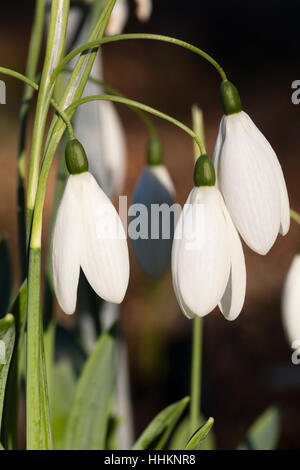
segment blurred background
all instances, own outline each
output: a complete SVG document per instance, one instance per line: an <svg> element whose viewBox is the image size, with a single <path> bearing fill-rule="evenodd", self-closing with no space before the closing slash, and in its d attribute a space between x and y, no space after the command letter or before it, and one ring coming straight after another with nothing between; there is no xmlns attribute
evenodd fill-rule
<svg viewBox="0 0 300 470"><path fill-rule="evenodd" d="M218 310L204 319L203 382L202 409L204 414L215 418L215 431L218 449L233 449L242 441L249 426L269 405L277 404L281 411L281 434L279 448L300 449L300 366L291 365L291 352L282 328L280 302L283 281L300 239L300 228L292 222L290 232L283 240L280 236L268 256L261 257L244 246L248 277L246 301L240 317L233 323L226 322ZM143 25L132 14L124 32L153 32L178 37L199 46L221 63L229 78L238 86L244 107L271 143L277 153L285 175L292 209L300 211L299 173L300 109L291 102L291 82L300 78L300 57L298 45L300 4L287 0L239 2L235 0L203 2L199 0L154 0L153 14L149 22ZM128 293L122 306L122 328L129 351L131 390L136 434L140 432L154 415L165 406L189 394L191 331L192 324L181 313L173 292L170 271L158 282L148 280L131 256L131 275ZM105 46L103 50L105 81L129 97L157 108L191 125L191 106L197 102L204 112L207 150L212 154L222 112L219 96L219 76L211 66L197 56L177 47L150 41L131 41ZM22 85L6 77L7 105L0 105L0 231L8 236L12 255L16 290L19 278L17 250L16 184L17 127ZM34 2L29 0L25 2L2 2L0 21L0 64L24 73ZM192 184L193 148L191 139L167 122L156 120L158 132L164 147L165 161L176 187L178 203L184 204ZM145 163L145 150L148 137L146 129L136 116L124 107L118 106L126 134L128 153L126 186L123 193L130 196ZM55 172L53 168L50 181L45 211L44 243L47 237ZM65 324L65 318L58 312L59 321Z"/></svg>

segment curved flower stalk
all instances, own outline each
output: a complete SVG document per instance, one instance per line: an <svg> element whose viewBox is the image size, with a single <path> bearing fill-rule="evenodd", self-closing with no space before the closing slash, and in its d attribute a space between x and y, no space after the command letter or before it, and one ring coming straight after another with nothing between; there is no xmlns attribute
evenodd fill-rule
<svg viewBox="0 0 300 470"><path fill-rule="evenodd" d="M287 274L283 289L282 298L282 319L285 332L288 340L291 346L293 345L294 341L300 341L300 253L297 253L294 258Z"/></svg>
<svg viewBox="0 0 300 470"><path fill-rule="evenodd" d="M215 184L215 177L213 165L207 155L201 155L196 162L194 177L195 186L192 190L182 212L176 227L172 251L172 265L173 285L177 299L184 314L189 318L202 317L208 314L218 305L221 311L227 320L235 320L243 307L246 285L246 275L245 262L241 242L219 191Z"/></svg>
<svg viewBox="0 0 300 470"><path fill-rule="evenodd" d="M94 177L88 171L87 159L83 148L77 140L69 141L66 151L66 162L70 173L57 214L53 233L52 246L52 258L53 284L57 299L63 311L68 314L72 314L76 307L78 281L81 267L88 281L97 294L105 300L116 303L122 303L127 287L129 278L129 265L128 250L125 233L120 219L114 207L108 198L98 185Z"/></svg>
<svg viewBox="0 0 300 470"><path fill-rule="evenodd" d="M140 266L145 273L153 278L158 278L162 276L168 267L170 263L176 213L173 212L173 207L175 200L175 190L167 168L164 166L162 158L162 149L160 143L157 138L152 137L149 142L148 153L148 164L144 169L135 189L132 202L132 210L136 207L139 214L138 219L144 214L143 210L145 209L145 214L141 224L145 224L145 232L142 226L139 237L131 237L131 242L135 256ZM160 225L160 213L162 218L162 222ZM134 217L131 220L134 225ZM141 210L138 209L142 205Z"/></svg>
<svg viewBox="0 0 300 470"><path fill-rule="evenodd" d="M129 14L129 5L127 0L117 0L116 4L113 10L108 23L106 31L106 34L110 36L120 34L123 30L128 20ZM152 0L136 0L136 15L139 21L144 22L148 21L151 15L152 11Z"/></svg>
<svg viewBox="0 0 300 470"><path fill-rule="evenodd" d="M223 195L226 204L234 223L244 240L251 249L262 255L266 254L273 245L279 232L284 235L288 232L290 223L289 202L285 181L280 164L274 151L269 143L250 118L242 109L240 99L236 88L229 82L223 82L221 89L225 114L222 119L213 158L219 187Z"/></svg>

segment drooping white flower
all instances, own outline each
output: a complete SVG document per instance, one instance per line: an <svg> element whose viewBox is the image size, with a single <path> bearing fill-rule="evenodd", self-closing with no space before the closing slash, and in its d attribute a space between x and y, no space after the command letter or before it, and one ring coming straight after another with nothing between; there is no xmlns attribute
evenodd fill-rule
<svg viewBox="0 0 300 470"><path fill-rule="evenodd" d="M218 305L226 319L233 320L237 318L243 306L246 286L246 271L243 251L241 242L219 191L214 185L214 179L207 178L208 172L214 172L209 167L208 157L202 155L198 160L205 158L206 170L201 174L202 184L198 179L199 186L192 189L176 226L172 251L172 268L173 284L176 296L182 310L189 319L198 316L202 317L208 314Z"/></svg>
<svg viewBox="0 0 300 470"><path fill-rule="evenodd" d="M282 298L282 319L285 332L291 346L296 341L298 341L298 347L300 340L300 255L298 252L294 258L287 274L283 289Z"/></svg>
<svg viewBox="0 0 300 470"><path fill-rule="evenodd" d="M120 34L123 30L127 22L129 14L129 6L127 0L117 0L110 17L106 29L106 33L108 36Z"/></svg>
<svg viewBox="0 0 300 470"><path fill-rule="evenodd" d="M136 15L139 20L139 21L144 22L148 21L149 17L150 18L152 11L152 0L136 0Z"/></svg>
<svg viewBox="0 0 300 470"><path fill-rule="evenodd" d="M167 168L162 163L154 165L149 165L145 167L134 192L131 209L136 208L139 215L140 223L146 226L142 227L138 238L131 236L131 242L135 256L140 266L146 274L153 278L158 278L162 276L170 264L172 245L176 215L173 211L173 207L175 200L175 190ZM142 205L141 211L138 205ZM145 218L140 218L142 214ZM142 209L146 209L144 213Z"/></svg>
<svg viewBox="0 0 300 470"><path fill-rule="evenodd" d="M73 166L67 163L70 173L58 210L54 227L52 242L52 261L53 283L56 296L63 311L68 314L74 313L76 306L78 281L81 267L88 281L97 294L105 300L116 303L122 302L127 288L129 276L129 266L128 249L124 229L118 214L109 199L98 185L94 177L86 169L85 165L81 166L82 171L78 171L78 157ZM75 142L75 148L81 159L81 148L78 152L78 141L71 141L70 145Z"/></svg>
<svg viewBox="0 0 300 470"><path fill-rule="evenodd" d="M279 231L283 236L288 232L290 223L289 204L286 186L281 167L274 151L269 143L247 114L241 110L240 102L236 109L233 105L228 111L228 114L223 116L213 157L217 177L217 181L234 224L249 247L258 253L263 255L267 253L274 243ZM228 87L234 86L227 82ZM226 102L224 107L226 113Z"/></svg>

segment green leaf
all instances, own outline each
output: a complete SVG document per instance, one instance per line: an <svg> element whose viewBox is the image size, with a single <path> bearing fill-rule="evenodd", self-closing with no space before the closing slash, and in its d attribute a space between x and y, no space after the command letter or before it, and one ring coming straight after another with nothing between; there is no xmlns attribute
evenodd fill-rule
<svg viewBox="0 0 300 470"><path fill-rule="evenodd" d="M76 378L71 361L65 358L54 364L53 369L53 384L51 400L51 411L53 432L54 444L54 448L61 451L64 447L64 438L67 421L70 411L76 387Z"/></svg>
<svg viewBox="0 0 300 470"><path fill-rule="evenodd" d="M8 308L11 297L12 288L11 269L11 264L9 250L7 241L5 238L1 238L0 241L0 284L1 288L0 293L0 317L1 317L8 312Z"/></svg>
<svg viewBox="0 0 300 470"><path fill-rule="evenodd" d="M0 441L0 450L5 450L1 443Z"/></svg>
<svg viewBox="0 0 300 470"><path fill-rule="evenodd" d="M279 439L280 427L280 417L279 410L275 407L270 407L255 421L248 431L247 436L244 443L239 446L239 450L271 450L275 449Z"/></svg>
<svg viewBox="0 0 300 470"><path fill-rule="evenodd" d="M1 430L2 414L5 394L6 382L14 346L15 337L15 333L14 318L12 314L7 314L0 322L0 432Z"/></svg>
<svg viewBox="0 0 300 470"><path fill-rule="evenodd" d="M159 413L154 419L147 427L133 446L132 450L159 450L163 448L176 424L183 412L187 405L189 401L189 397L185 397L185 398L169 406Z"/></svg>
<svg viewBox="0 0 300 470"><path fill-rule="evenodd" d="M206 438L212 427L214 423L214 419L213 418L209 418L206 423L199 428L192 436L189 440L185 448L185 450L200 450L201 448L201 444Z"/></svg>
<svg viewBox="0 0 300 470"><path fill-rule="evenodd" d="M15 449L17 446L17 429L19 386L22 368L24 361L22 355L24 352L23 343L24 345L24 331L27 306L27 282L25 279L16 297L9 308L9 311L13 314L15 322L15 340L14 349L8 376L5 398L5 403L3 417L3 422L1 439L6 449Z"/></svg>
<svg viewBox="0 0 300 470"><path fill-rule="evenodd" d="M186 416L181 422L176 429L171 441L169 448L171 450L184 450L189 440L190 436L190 421L189 416ZM215 450L216 446L215 441L213 430L211 429L209 433L207 434L205 439L199 442L199 450ZM205 418L201 415L199 423L205 421Z"/></svg>
<svg viewBox="0 0 300 470"><path fill-rule="evenodd" d="M65 448L72 450L103 450L105 446L107 431L108 421L110 413L110 405L115 378L116 362L116 341L114 332L112 331L102 335L98 341L94 350L87 361L85 365L77 386L71 410L66 429Z"/></svg>

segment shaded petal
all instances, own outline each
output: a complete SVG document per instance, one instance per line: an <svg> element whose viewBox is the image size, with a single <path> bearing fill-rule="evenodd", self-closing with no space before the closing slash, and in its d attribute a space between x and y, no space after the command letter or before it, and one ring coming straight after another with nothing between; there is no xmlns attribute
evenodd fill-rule
<svg viewBox="0 0 300 470"><path fill-rule="evenodd" d="M123 30L128 19L129 13L129 8L127 0L117 0L109 19L106 30L106 35L110 36L120 34Z"/></svg>
<svg viewBox="0 0 300 470"><path fill-rule="evenodd" d="M283 290L282 299L282 316L284 329L291 346L294 341L300 341L300 256L298 253L294 258L287 275Z"/></svg>
<svg viewBox="0 0 300 470"><path fill-rule="evenodd" d="M214 187L202 187L194 189L190 199L191 205L183 217L183 229L182 238L179 242L175 252L176 258L177 277L176 281L182 302L194 315L203 316L211 312L219 302L225 290L229 276L230 262L227 227L222 208L219 202L219 191ZM180 226L176 225L176 237Z"/></svg>
<svg viewBox="0 0 300 470"><path fill-rule="evenodd" d="M173 207L175 190L169 174L166 168L162 164L154 167L149 166L145 168L139 180L133 196L132 206L130 210L130 223L137 219L143 224L137 237L133 237L131 233L131 242L135 256L140 266L146 274L153 278L158 278L162 276L170 264L172 244L177 214L177 205ZM135 211L138 215L134 216L131 211ZM136 204L141 204L144 206L140 208Z"/></svg>
<svg viewBox="0 0 300 470"><path fill-rule="evenodd" d="M213 154L212 159L215 168L216 180L216 185L218 185L218 174L220 170L219 168L220 164L220 155L221 153L224 140L223 131L223 126L224 116L223 116L220 123L218 134Z"/></svg>
<svg viewBox="0 0 300 470"><path fill-rule="evenodd" d="M79 217L77 200L73 192L73 176L70 176L67 181L65 189L57 212L52 239L52 266L53 284L55 293L60 306L65 313L70 314L74 313L76 306L77 294L77 290L80 268L80 257L79 253L80 247L80 229L81 225Z"/></svg>
<svg viewBox="0 0 300 470"><path fill-rule="evenodd" d="M245 298L246 288L246 270L244 254L240 238L233 224L230 216L222 199L223 210L227 223L227 228L229 237L231 265L230 274L224 294L219 305L221 311L227 320L235 320L242 310Z"/></svg>
<svg viewBox="0 0 300 470"><path fill-rule="evenodd" d="M139 20L139 21L144 22L148 21L149 17L150 18L152 11L152 0L136 0L136 6L137 4L136 11L136 15Z"/></svg>
<svg viewBox="0 0 300 470"><path fill-rule="evenodd" d="M109 199L101 189L94 178L90 173L87 172L76 176L77 194L81 215L82 231L82 235L80 251L80 264L88 281L97 294L105 300L116 303L122 302L127 289L129 277L129 261L126 237L122 223L118 214Z"/></svg>
<svg viewBox="0 0 300 470"><path fill-rule="evenodd" d="M228 209L235 225L248 246L260 254L266 254L275 242L280 227L281 202L274 162L275 154L270 145L245 112L240 113L225 117L223 121L223 132L225 137L220 156L219 164L218 181Z"/></svg>

